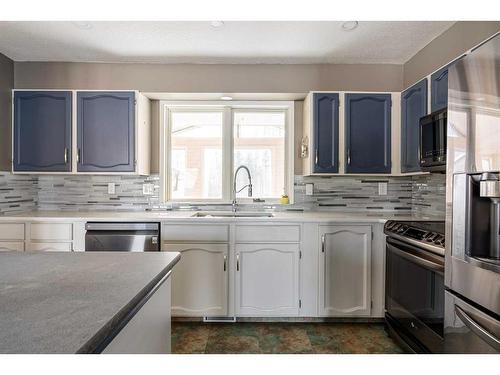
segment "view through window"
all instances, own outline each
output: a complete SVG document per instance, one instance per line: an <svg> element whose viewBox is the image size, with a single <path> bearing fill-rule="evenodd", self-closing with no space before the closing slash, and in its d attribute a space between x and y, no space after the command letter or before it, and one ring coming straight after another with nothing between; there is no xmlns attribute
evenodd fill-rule
<svg viewBox="0 0 500 375"><path fill-rule="evenodd" d="M285 170L285 123L286 117L284 111L236 111L233 116L234 162L234 170L241 165L247 166L251 171L253 186L253 194L257 197L280 197L284 192ZM242 172L238 177L237 186L244 186L247 182L247 176ZM237 194L238 197L248 196L245 190Z"/></svg>
<svg viewBox="0 0 500 375"><path fill-rule="evenodd" d="M176 111L171 113L171 157L170 180L170 191L172 199L222 199L222 143L223 111Z"/></svg>
<svg viewBox="0 0 500 375"><path fill-rule="evenodd" d="M253 198L276 199L286 192L286 131L287 109L254 108L250 109L219 108L211 110L196 108L169 108L169 146L167 150L170 161L168 173L168 199L184 201L195 200L229 201L232 197L232 177L236 168L242 165L247 166L251 172L253 187ZM236 181L238 190L249 182L245 172L241 170ZM248 189L244 190L237 194L238 198L248 197ZM232 166L232 170L224 171L225 166ZM228 109L231 115L226 116Z"/></svg>

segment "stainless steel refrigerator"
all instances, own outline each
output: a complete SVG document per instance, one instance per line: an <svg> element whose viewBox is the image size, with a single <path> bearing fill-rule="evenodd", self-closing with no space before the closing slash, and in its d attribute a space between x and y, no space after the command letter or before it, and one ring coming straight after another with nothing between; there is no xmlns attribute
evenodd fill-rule
<svg viewBox="0 0 500 375"><path fill-rule="evenodd" d="M446 216L445 295L444 350L449 353L500 353L500 34L497 35L465 56L449 68L448 117L447 139Z"/></svg>

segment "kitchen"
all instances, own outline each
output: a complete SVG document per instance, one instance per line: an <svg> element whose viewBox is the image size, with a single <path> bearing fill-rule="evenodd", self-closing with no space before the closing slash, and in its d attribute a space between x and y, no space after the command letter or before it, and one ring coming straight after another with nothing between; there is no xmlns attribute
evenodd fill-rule
<svg viewBox="0 0 500 375"><path fill-rule="evenodd" d="M218 353L287 354L391 353L499 353L500 282L498 275L499 217L498 136L492 129L498 123L499 21L376 21L266 22L262 21L118 22L107 21L1 22L0 27L1 114L0 231L1 268L0 353ZM289 37L277 35L264 52L250 43L274 32L278 27L310 40L316 54L296 48L296 57L279 57L269 52ZM197 40L214 41L212 53L172 39L162 48L160 41L172 32ZM351 41L344 53L321 59L325 42L334 45L340 40ZM252 58L231 50L231 35L246 44ZM398 34L391 46L383 46L387 33ZM378 43L378 50L366 50L367 43ZM151 41L144 53L141 37ZM248 35L248 24L261 35ZM117 36L127 32L127 43ZM115 46L115 54L103 50ZM62 340L53 332L64 332Z"/></svg>

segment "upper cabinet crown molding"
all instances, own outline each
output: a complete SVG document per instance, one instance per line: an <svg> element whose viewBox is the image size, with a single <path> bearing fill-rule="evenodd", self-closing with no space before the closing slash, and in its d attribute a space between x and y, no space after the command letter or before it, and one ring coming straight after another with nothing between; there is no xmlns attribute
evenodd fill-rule
<svg viewBox="0 0 500 375"><path fill-rule="evenodd" d="M13 90L13 173L32 173L131 174L146 175L150 173L150 134L151 120L149 99L137 91L99 90Z"/></svg>

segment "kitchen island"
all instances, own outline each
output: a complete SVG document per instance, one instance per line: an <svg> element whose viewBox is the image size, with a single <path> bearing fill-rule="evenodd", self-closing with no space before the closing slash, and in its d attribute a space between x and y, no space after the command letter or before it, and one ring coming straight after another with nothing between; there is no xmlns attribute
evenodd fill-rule
<svg viewBox="0 0 500 375"><path fill-rule="evenodd" d="M170 272L180 258L179 253L152 252L142 253L54 253L2 252L0 256L0 353L169 353L170 346Z"/></svg>

